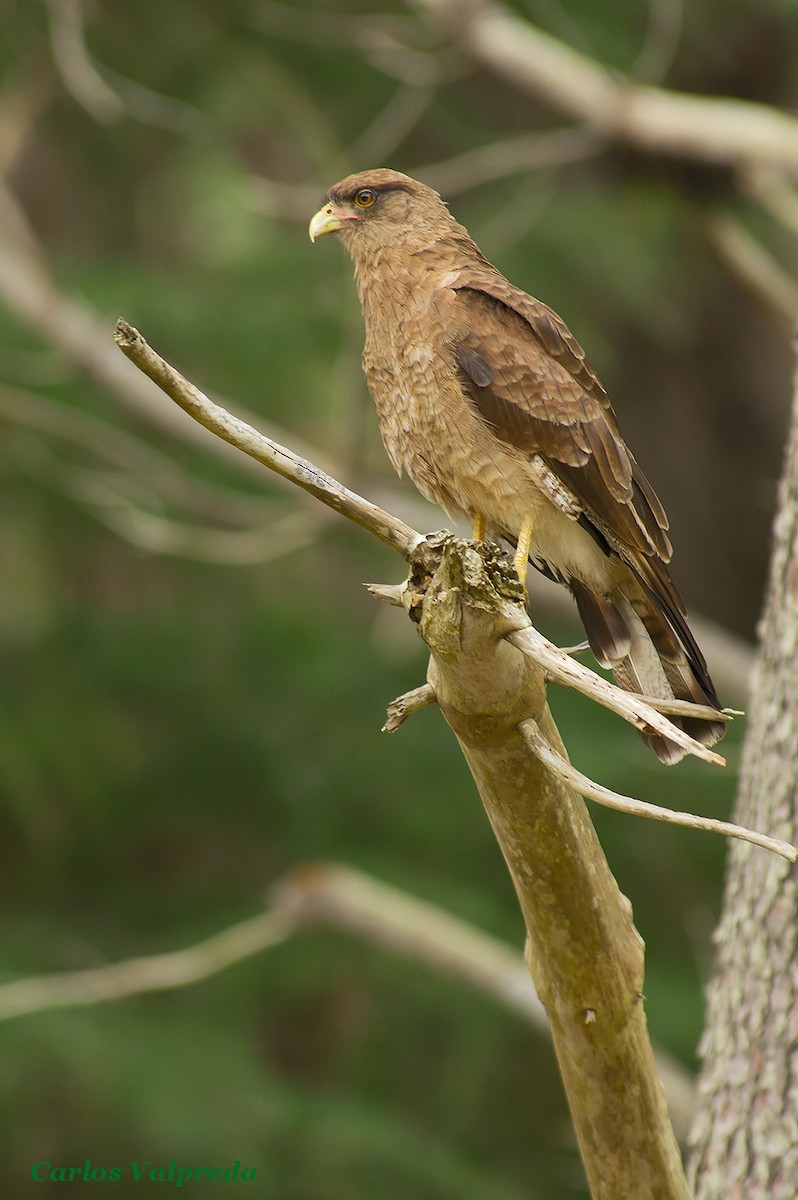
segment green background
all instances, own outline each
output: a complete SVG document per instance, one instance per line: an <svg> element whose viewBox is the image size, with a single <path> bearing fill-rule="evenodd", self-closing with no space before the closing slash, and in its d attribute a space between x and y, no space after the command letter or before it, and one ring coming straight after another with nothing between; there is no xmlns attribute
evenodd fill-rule
<svg viewBox="0 0 798 1200"><path fill-rule="evenodd" d="M344 520L320 519L313 503L138 418L0 303L0 588L1 981L179 948L261 910L273 881L303 861L342 861L437 904L522 949L522 925L510 883L455 741L433 708L390 737L379 734L387 702L425 678L425 650L401 613L375 605L361 583L399 580L401 563ZM87 9L84 35L95 65L126 105L114 120L98 119L70 93L58 64L51 6L0 2L0 155L9 186L26 213L59 287L112 322L121 313L198 384L324 455L352 486L414 519L416 498L387 468L359 368L361 324L348 264L333 238L311 248L306 224L326 187L351 169L384 164L413 172L511 135L558 128L561 117L479 69L399 4L100 2ZM32 1164L123 1166L133 1159L193 1166L257 1166L257 1194L278 1200L530 1200L586 1195L551 1047L539 1034L472 989L345 934L317 930L197 986L91 1008L28 1016L0 1025L2 1189L18 1198L43 1192L29 1179ZM759 609L789 392L788 337L713 254L707 226L718 213L735 214L789 264L792 250L739 193L728 171L598 145L573 164L528 168L451 194L451 207L505 274L562 312L603 375L631 444L673 517L677 579L694 608L749 639ZM646 1004L653 1038L693 1068L722 879L723 843L599 810L594 821L647 944ZM689 7L665 84L677 88L795 104L794 5L705 0ZM741 722L724 743L730 768L661 767L627 726L575 695L553 692L551 702L576 765L612 788L657 803L727 817L735 790ZM650 19L638 4L519 5L551 32L623 71L634 71ZM81 437L47 435L1 403L7 385L35 396L76 431L81 414L101 418L107 445L122 431L174 462L179 485L162 487L146 463L113 463ZM227 529L255 525L264 552L241 564L211 561L213 538L179 536L183 527ZM158 554L112 531L133 512L177 523L176 553ZM578 625L543 614L539 623L553 639L579 640ZM288 553L270 530L295 517L306 533ZM139 1194L127 1176L113 1194Z"/></svg>

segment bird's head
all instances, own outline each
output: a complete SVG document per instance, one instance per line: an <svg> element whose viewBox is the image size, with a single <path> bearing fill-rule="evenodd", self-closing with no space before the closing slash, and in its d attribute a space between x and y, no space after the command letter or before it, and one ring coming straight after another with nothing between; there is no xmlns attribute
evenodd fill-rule
<svg viewBox="0 0 798 1200"><path fill-rule="evenodd" d="M312 242L327 233L338 233L348 251L356 259L377 249L400 243L418 245L427 244L453 226L454 222L440 196L431 188L397 171L381 168L350 175L329 189L323 199L322 206L310 221L309 234Z"/></svg>

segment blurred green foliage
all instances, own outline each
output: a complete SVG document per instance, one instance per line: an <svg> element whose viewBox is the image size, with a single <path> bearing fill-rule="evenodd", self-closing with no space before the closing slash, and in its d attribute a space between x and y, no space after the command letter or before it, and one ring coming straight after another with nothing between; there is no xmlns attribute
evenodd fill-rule
<svg viewBox="0 0 798 1200"><path fill-rule="evenodd" d="M146 552L110 532L95 486L121 482L91 451L2 416L0 787L3 979L88 966L186 945L260 909L269 883L303 860L342 860L430 900L522 948L522 927L511 886L455 742L435 710L419 714L393 739L378 734L386 702L424 678L424 651L398 613L377 612L361 581L398 577L398 563L356 531L328 521L309 544L269 561L232 566ZM359 372L360 325L348 267L334 245L311 248L304 231L316 197L345 170L371 165L352 150L384 148L392 166L411 170L513 133L549 127L553 114L472 68L396 3L263 4L138 0L87 5L85 35L92 56L126 106L116 121L99 121L69 93L52 52L52 5L0 3L0 108L6 171L62 290L112 318L121 312L194 379L330 455L368 492L390 482ZM32 1163L119 1165L137 1159L205 1166L256 1165L259 1195L282 1200L564 1199L586 1194L550 1045L483 996L341 934L306 935L197 987L108 1006L34 1016L0 1025L3 1187L17 1198L33 1193ZM611 150L562 169L532 169L452 197L453 208L503 270L563 312L610 384L635 449L674 514L678 579L709 614L749 628L757 607L780 434L778 420L746 408L750 387L773 388L787 352L710 257L700 229L706 208L732 202L727 179L671 163L643 164ZM653 1037L692 1065L725 850L718 840L596 811L594 820L648 945L647 1003ZM165 452L196 485L278 519L304 502L134 418L12 312L0 306L0 378L68 412L93 413ZM609 787L659 803L725 817L734 793L740 723L725 742L731 769L661 768L626 726L575 696L556 693L551 702L577 766ZM745 76L744 46L759 46L740 94L794 103L795 70L780 57L791 4L705 1L690 8L668 82L711 92ZM518 7L564 37L625 71L633 67L647 24L639 5L530 3ZM744 480L694 432L733 405L759 456ZM393 145L380 116L414 102L413 64L436 79L426 106ZM123 494L158 518L194 521L132 469ZM392 58L356 11L387 17L413 48ZM760 522L734 518L739 493ZM573 641L577 627L545 630Z"/></svg>

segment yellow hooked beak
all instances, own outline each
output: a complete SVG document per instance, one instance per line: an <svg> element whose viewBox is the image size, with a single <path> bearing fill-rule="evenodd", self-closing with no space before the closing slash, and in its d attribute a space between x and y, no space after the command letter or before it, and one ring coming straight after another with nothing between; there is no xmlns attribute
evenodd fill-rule
<svg viewBox="0 0 798 1200"><path fill-rule="evenodd" d="M332 205L328 204L314 214L310 222L308 231L311 242L324 235L341 229L347 219L341 217L334 212Z"/></svg>

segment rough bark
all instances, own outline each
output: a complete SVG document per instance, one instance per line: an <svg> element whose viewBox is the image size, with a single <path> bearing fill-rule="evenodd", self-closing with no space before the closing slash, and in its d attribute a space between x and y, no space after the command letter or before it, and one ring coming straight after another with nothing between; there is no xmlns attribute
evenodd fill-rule
<svg viewBox="0 0 798 1200"><path fill-rule="evenodd" d="M794 1200L798 1193L798 878L795 867L740 843L731 846L723 912L717 935L717 959L709 991L707 1027L701 1046L703 1065L700 1081L698 1110L691 1135L690 1175L697 1200ZM798 831L798 380L797 376L793 418L779 500L767 597L761 627L761 653L754 683L735 819L795 842Z"/></svg>

